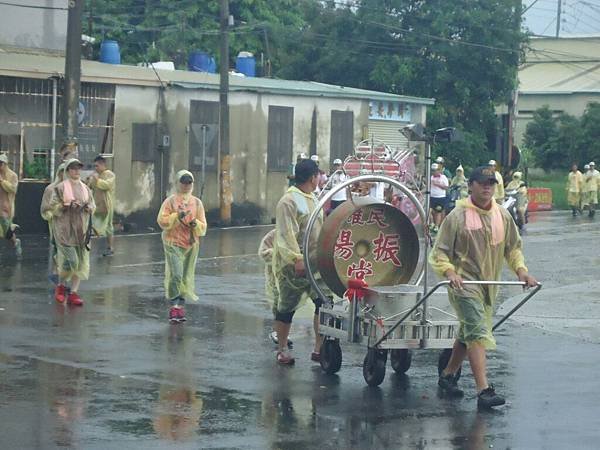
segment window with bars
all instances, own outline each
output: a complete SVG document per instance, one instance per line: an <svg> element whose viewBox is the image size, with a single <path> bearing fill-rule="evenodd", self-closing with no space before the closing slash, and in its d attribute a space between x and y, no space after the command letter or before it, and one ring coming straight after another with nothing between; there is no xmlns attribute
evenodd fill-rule
<svg viewBox="0 0 600 450"><path fill-rule="evenodd" d="M287 172L292 159L293 153L293 120L294 108L281 106L269 106L268 127L267 154L267 163L269 171Z"/></svg>
<svg viewBox="0 0 600 450"><path fill-rule="evenodd" d="M338 158L343 161L348 155L352 154L354 146L354 117L352 111L347 111L331 110L331 117L330 144L330 164L332 164L334 160Z"/></svg>

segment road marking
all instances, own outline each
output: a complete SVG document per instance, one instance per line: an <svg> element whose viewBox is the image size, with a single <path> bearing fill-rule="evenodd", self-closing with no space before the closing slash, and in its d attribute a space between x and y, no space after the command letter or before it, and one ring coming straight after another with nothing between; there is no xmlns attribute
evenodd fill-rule
<svg viewBox="0 0 600 450"><path fill-rule="evenodd" d="M203 261L218 260L232 258L239 258L250 257L250 256L254 257L258 257L258 253L254 253L250 254L246 254L222 256L198 258L198 261ZM162 261L129 264L110 266L113 268L142 267L145 266L160 265L165 263L165 260L160 260Z"/></svg>

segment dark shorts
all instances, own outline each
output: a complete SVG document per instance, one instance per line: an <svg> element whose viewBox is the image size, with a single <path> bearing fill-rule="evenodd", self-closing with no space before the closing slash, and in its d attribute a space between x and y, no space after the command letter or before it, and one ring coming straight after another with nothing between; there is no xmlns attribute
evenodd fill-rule
<svg viewBox="0 0 600 450"><path fill-rule="evenodd" d="M431 197L430 200L430 207L435 210L441 212L446 209L448 201L447 197L440 197L442 198L435 197Z"/></svg>
<svg viewBox="0 0 600 450"><path fill-rule="evenodd" d="M329 209L333 210L337 208L339 206L347 200L331 200L330 204L331 206L331 208Z"/></svg>

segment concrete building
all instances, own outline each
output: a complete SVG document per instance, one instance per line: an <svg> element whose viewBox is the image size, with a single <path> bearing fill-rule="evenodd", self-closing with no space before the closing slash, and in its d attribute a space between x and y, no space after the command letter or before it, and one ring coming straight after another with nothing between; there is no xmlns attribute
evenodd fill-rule
<svg viewBox="0 0 600 450"><path fill-rule="evenodd" d="M591 36L587 37L547 38L532 38L525 62L519 71L519 81L515 133L515 143L521 146L527 124L531 119L535 110L547 104L556 115L563 112L576 116L581 116L590 102L600 102L600 36Z"/></svg>
<svg viewBox="0 0 600 450"><path fill-rule="evenodd" d="M161 200L171 190L174 175L180 168L189 168L196 176L196 194L201 194L207 210L218 208L218 75L197 72L162 70L132 66L105 64L93 61L82 61L82 91L80 109L80 156L90 169L93 157L100 152L112 156L112 166L118 178L116 212L136 223L152 223ZM407 145L397 130L408 122L425 124L426 106L435 103L432 99L418 98L309 82L230 76L230 135L232 163L233 199L235 203L255 205L262 213L261 222L272 219L275 205L285 189L291 162L302 152L318 155L325 170L333 159L351 154L354 147L363 137L375 137L395 147ZM26 181L43 183L48 176L35 171L50 165L50 156L61 142L61 90L64 62L63 57L0 48L0 145L0 150L9 152L13 164Z"/></svg>

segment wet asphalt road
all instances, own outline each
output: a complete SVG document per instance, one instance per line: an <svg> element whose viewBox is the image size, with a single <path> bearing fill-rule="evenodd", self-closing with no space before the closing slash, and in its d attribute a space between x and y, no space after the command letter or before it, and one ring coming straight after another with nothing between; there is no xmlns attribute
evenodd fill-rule
<svg viewBox="0 0 600 450"><path fill-rule="evenodd" d="M541 295L497 333L498 351L489 354L490 379L508 399L508 405L493 412L477 412L472 376L466 364L460 384L468 393L462 401L441 398L437 389L437 351L416 351L408 375L398 376L390 368L380 388L367 388L362 376L363 347L343 345L344 361L339 374L327 377L309 358L312 335L309 311L302 314L294 324L296 367L278 367L267 335L271 326L269 307L264 299L262 266L255 255L258 243L269 227L211 231L203 244L196 282L201 301L188 307L189 320L184 326L171 326L165 321L166 305L162 297L162 251L159 235L117 237L115 257L99 258L101 244L94 247L91 280L82 285L85 307L74 309L54 304L46 278L47 241L39 237L24 238L25 258L17 263L4 242L0 243L0 449L70 448L93 449L132 448L372 449L381 448L460 449L600 449L600 393L597 374L600 366L600 299L598 287L600 223L555 213L535 215L524 240L530 269L546 285ZM507 307L519 292L502 291Z"/></svg>

